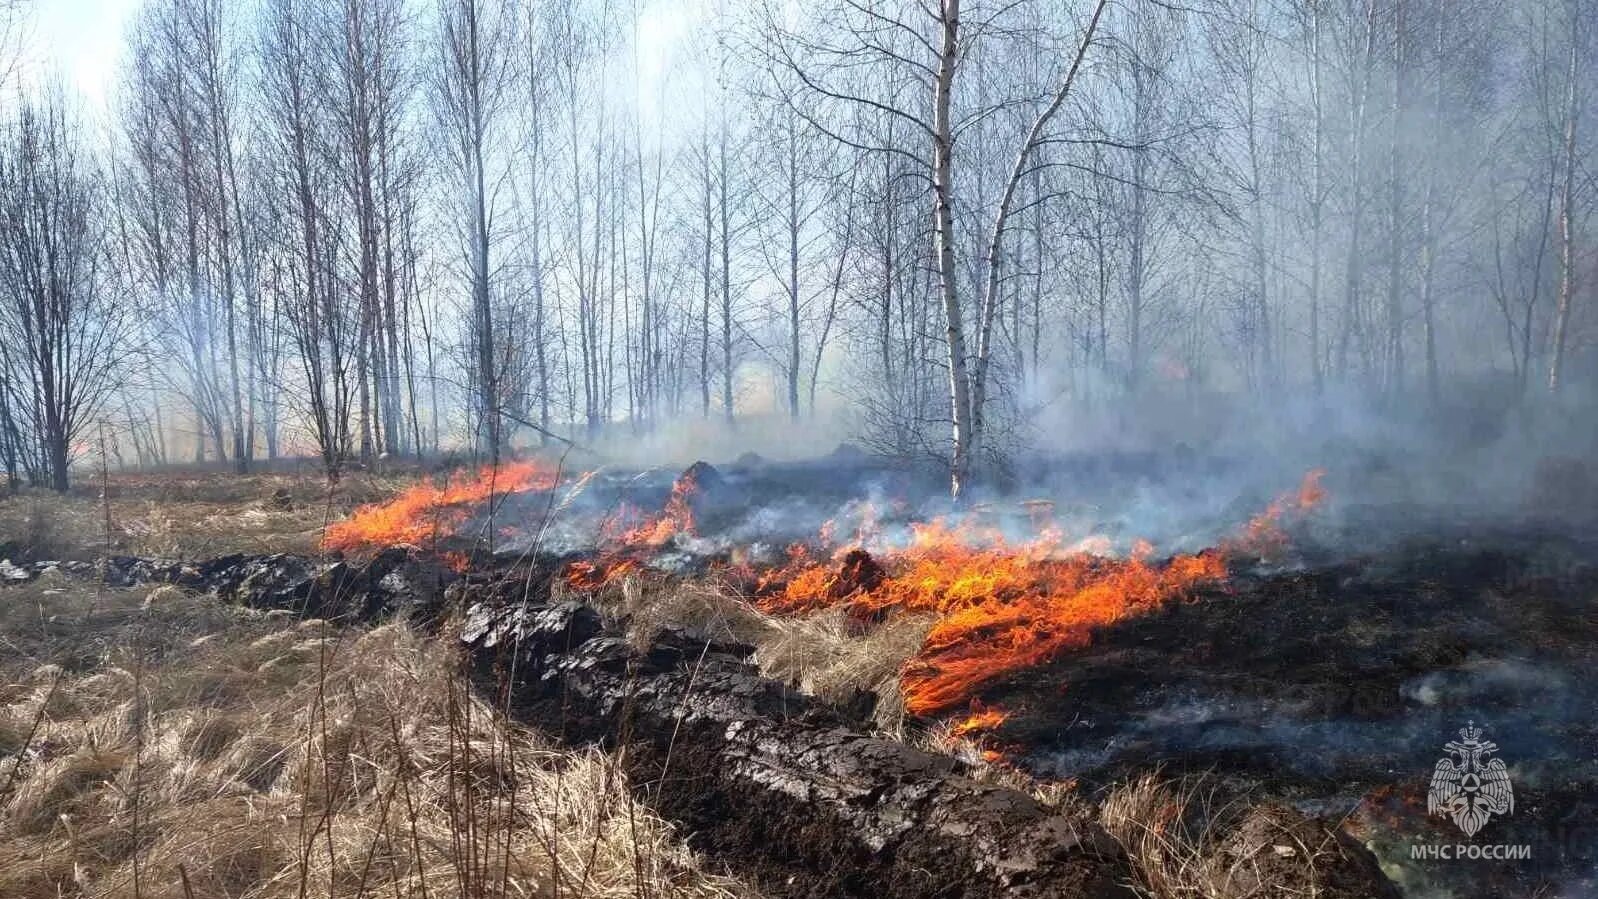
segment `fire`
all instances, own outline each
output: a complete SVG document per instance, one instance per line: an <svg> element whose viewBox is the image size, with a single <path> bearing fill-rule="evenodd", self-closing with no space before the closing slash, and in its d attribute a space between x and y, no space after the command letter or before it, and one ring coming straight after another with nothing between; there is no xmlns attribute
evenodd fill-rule
<svg viewBox="0 0 1598 899"><path fill-rule="evenodd" d="M458 474L441 486L429 480L416 484L386 503L361 506L347 519L328 525L321 544L328 550L348 551L401 544L420 544L430 539L453 534L469 517L469 505L514 492L551 489L557 481L557 471L537 459L484 467L473 476Z"/></svg>
<svg viewBox="0 0 1598 899"><path fill-rule="evenodd" d="M565 576L568 584L575 589L587 591L596 590L640 568L639 564L630 560L612 560L610 561L574 561L567 566Z"/></svg>
<svg viewBox="0 0 1598 899"><path fill-rule="evenodd" d="M1036 536L1016 542L974 514L961 523L942 518L910 525L911 538L902 546L885 542L875 506L861 502L848 510L849 523L825 522L818 541L789 546L785 563L761 571L735 554L722 570L751 585L757 605L768 614L798 614L839 607L858 622L871 623L899 613L929 614L935 621L917 654L904 666L900 680L908 711L921 716L944 714L970 702L982 687L1011 673L1043 664L1069 650L1088 646L1096 630L1151 611L1203 587L1225 582L1233 558L1277 556L1288 544L1285 527L1325 500L1321 470L1309 473L1296 491L1276 499L1232 538L1211 549L1159 558L1150 544L1139 540L1125 556L1111 556L1109 540L1101 537L1070 541L1053 522L1052 506L1038 502L1028 506ZM602 551L595 560L574 562L564 572L568 584L578 590L596 590L648 565L654 553L678 536L696 534L692 501L699 488L693 468L676 480L664 508L652 518L624 509L601 530ZM1005 720L1006 712L972 703L970 715L954 727L958 736L994 729ZM852 523L853 537L841 543L834 542Z"/></svg>
<svg viewBox="0 0 1598 899"><path fill-rule="evenodd" d="M1219 552L1179 555L1163 562L1151 561L1151 548L1140 544L1129 558L1117 559L1064 548L1060 533L1050 530L1033 540L1015 545L991 530L954 526L942 519L913 526L910 545L869 555L858 547L849 547L830 565L802 547L791 548L788 566L763 578L760 606L767 612L789 614L842 605L852 617L873 621L897 610L933 613L937 619L922 648L903 673L902 682L908 709L922 715L946 711L964 702L979 687L1010 672L1041 664L1066 649L1086 645L1094 629L1152 608L1199 585L1224 578L1227 566Z"/></svg>
<svg viewBox="0 0 1598 899"><path fill-rule="evenodd" d="M614 514L601 525L600 541L609 551L644 548L660 548L678 535L695 536L696 527L691 501L698 492L697 473L691 468L674 480L668 500L659 514L647 518L631 505L623 503Z"/></svg>
<svg viewBox="0 0 1598 899"><path fill-rule="evenodd" d="M693 536L697 531L690 501L699 491L696 469L690 468L682 473L673 483L667 502L660 515L622 535L621 542L629 546L660 547L679 534Z"/></svg>
<svg viewBox="0 0 1598 899"><path fill-rule="evenodd" d="M1283 522L1299 519L1320 505L1326 499L1326 492L1321 483L1325 470L1316 468L1307 473L1296 492L1277 497L1265 510L1252 518L1245 527L1241 536L1229 542L1228 548L1235 552L1257 555L1262 558L1277 558L1287 548L1289 541L1283 529Z"/></svg>
<svg viewBox="0 0 1598 899"><path fill-rule="evenodd" d="M1218 548L1160 558L1149 543L1138 541L1125 556L1110 555L1111 543L1101 536L1069 541L1054 521L1052 504L1037 500L1026 505L1035 536L1017 541L973 514L958 522L942 518L910 525L910 539L901 546L886 542L875 505L861 502L847 510L848 522L827 521L818 542L791 545L785 562L762 571L736 553L720 570L752 586L757 605L769 614L797 614L838 607L858 622L872 623L900 613L931 615L933 624L917 654L905 664L900 680L908 711L921 716L945 714L970 702L970 714L954 727L958 736L990 731L1004 721L1007 713L972 701L988 683L1089 644L1096 630L1145 613L1228 578L1230 561L1241 557L1274 558L1287 548L1286 528L1325 500L1320 469L1309 472L1297 490L1279 497ZM424 481L385 504L365 506L325 531L324 547L340 550L415 543L453 532L468 520L469 506L499 494L555 487L557 473L536 461L521 461L440 485ZM702 469L696 465L677 478L660 512L649 517L625 507L602 526L597 557L569 564L562 575L572 588L591 592L648 566L659 549L683 536L697 536L695 509ZM467 560L458 554L445 558L452 567L463 568ZM836 536L852 526L853 537L840 544Z"/></svg>
<svg viewBox="0 0 1598 899"><path fill-rule="evenodd" d="M760 578L756 593L762 610L788 615L841 605L855 619L876 620L898 611L931 613L937 618L921 649L902 671L901 684L909 711L921 715L944 713L967 701L981 687L1012 672L1040 665L1068 650L1087 646L1096 629L1148 612L1199 587L1225 580L1231 554L1277 550L1286 545L1280 525L1285 516L1303 514L1324 499L1319 470L1310 473L1297 493L1279 499L1245 528L1243 536L1216 549L1155 560L1152 547L1140 541L1127 558L1106 557L1092 541L1066 546L1059 531L1048 529L1032 540L1013 544L995 530L939 520L913 526L910 545L867 554L857 542L841 548L829 559L803 546L790 547L787 565Z"/></svg>
<svg viewBox="0 0 1598 899"><path fill-rule="evenodd" d="M659 514L646 518L631 506L623 504L600 528L601 554L597 561L576 561L567 566L565 575L568 585L580 590L596 590L644 566L648 556L680 535L693 537L697 533L692 501L699 491L697 468L690 467L675 479L666 503Z"/></svg>
<svg viewBox="0 0 1598 899"><path fill-rule="evenodd" d="M973 701L970 714L951 729L952 735L958 737L969 737L994 730L1009 717L1008 713L996 707L984 705L978 701Z"/></svg>

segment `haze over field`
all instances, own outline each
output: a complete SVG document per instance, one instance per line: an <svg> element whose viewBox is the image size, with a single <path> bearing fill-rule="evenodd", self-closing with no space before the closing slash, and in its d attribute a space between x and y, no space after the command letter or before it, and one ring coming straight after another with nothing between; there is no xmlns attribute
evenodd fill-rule
<svg viewBox="0 0 1598 899"><path fill-rule="evenodd" d="M0 0L0 899L365 896L935 899L1445 899L1596 896L1598 630L1598 16L1582 0Z"/></svg>
<svg viewBox="0 0 1598 899"><path fill-rule="evenodd" d="M635 463L739 453L814 457L843 442L947 470L952 491L1008 479L1018 459L1076 449L1170 447L1312 457L1328 439L1422 454L1464 448L1531 473L1542 457L1590 450L1596 336L1592 156L1597 37L1578 0L1450 4L1435 0L1215 0L1179 7L1150 0L917 3L843 0L812 4L575 0L118 0L6 5L7 115L0 192L12 212L1 236L0 458L12 482L64 484L72 464L105 453L116 466L318 455L330 473L377 457L455 451L490 459L515 446L568 440Z"/></svg>

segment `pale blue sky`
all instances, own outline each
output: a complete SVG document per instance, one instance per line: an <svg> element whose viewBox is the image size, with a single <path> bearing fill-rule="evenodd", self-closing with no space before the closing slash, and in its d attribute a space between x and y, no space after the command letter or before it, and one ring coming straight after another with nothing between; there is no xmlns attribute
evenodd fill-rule
<svg viewBox="0 0 1598 899"><path fill-rule="evenodd" d="M124 27L143 0L26 0L23 29L22 76L30 81L60 76L79 92L94 112L104 111L115 84L119 62L124 51Z"/></svg>
<svg viewBox="0 0 1598 899"><path fill-rule="evenodd" d="M20 75L29 84L60 76L83 97L93 115L105 114L117 88L119 67L125 50L125 28L145 0L24 0ZM676 80L683 79L683 46L698 18L705 14L706 0L644 0L638 31L639 102L646 111L654 112L661 100L658 90L669 73Z"/></svg>

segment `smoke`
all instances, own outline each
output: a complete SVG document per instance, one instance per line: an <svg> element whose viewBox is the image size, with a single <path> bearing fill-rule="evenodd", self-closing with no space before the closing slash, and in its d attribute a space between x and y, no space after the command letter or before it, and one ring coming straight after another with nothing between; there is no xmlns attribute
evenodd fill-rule
<svg viewBox="0 0 1598 899"><path fill-rule="evenodd" d="M1598 446L1598 427L1586 412L1592 400L1575 389L1558 397L1505 395L1488 385L1453 395L1446 404L1433 405L1424 395L1397 397L1329 384L1319 395L1305 388L1258 397L1197 389L1178 383L1149 385L1134 401L1117 398L1105 384L1082 384L1073 395L1046 398L1033 391L1022 402L1037 410L1010 446L1014 476L1010 488L992 493L1032 493L1097 509L1109 531L1128 531L1181 547L1212 538L1215 527L1284 488L1310 468L1325 468L1332 501L1317 525L1322 536L1365 540L1476 527L1548 526L1568 530L1589 520L1598 497L1598 472L1590 465Z"/></svg>

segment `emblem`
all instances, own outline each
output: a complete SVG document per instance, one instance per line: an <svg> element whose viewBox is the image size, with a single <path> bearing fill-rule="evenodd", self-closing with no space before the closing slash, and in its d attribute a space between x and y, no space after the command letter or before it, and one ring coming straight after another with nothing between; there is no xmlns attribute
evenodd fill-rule
<svg viewBox="0 0 1598 899"><path fill-rule="evenodd" d="M1468 836L1474 836L1492 816L1512 813L1514 802L1513 791L1504 760L1487 757L1497 752L1497 744L1482 739L1483 732L1471 722L1459 732L1461 739L1444 744L1449 756L1438 761L1434 769L1428 794L1427 809L1429 815L1446 815Z"/></svg>

